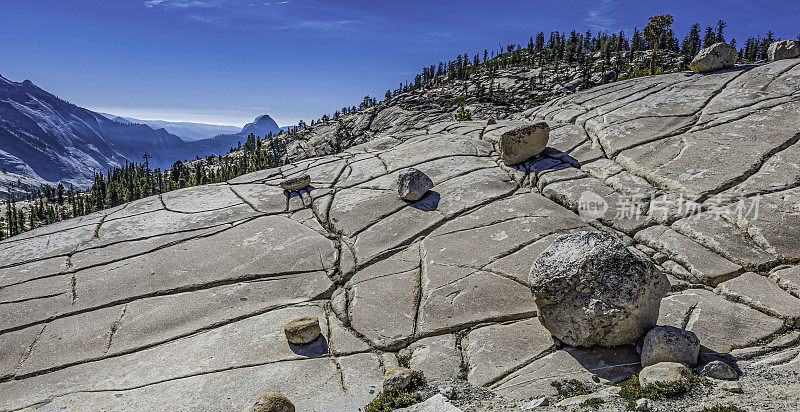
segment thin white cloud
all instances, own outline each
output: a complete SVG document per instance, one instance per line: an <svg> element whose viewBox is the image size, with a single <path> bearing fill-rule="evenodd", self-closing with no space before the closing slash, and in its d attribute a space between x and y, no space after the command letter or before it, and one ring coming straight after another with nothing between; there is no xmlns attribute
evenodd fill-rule
<svg viewBox="0 0 800 412"><path fill-rule="evenodd" d="M370 25L380 20L361 11L327 3L319 0L288 0L274 1L232 0L145 0L144 4L147 9L184 13L186 17L201 23L245 29L295 30L304 33L320 33L325 34L354 32L360 27Z"/></svg>
<svg viewBox="0 0 800 412"><path fill-rule="evenodd" d="M618 5L615 0L600 0L589 6L588 15L583 21L591 28L598 31L610 30L615 23L614 12Z"/></svg>

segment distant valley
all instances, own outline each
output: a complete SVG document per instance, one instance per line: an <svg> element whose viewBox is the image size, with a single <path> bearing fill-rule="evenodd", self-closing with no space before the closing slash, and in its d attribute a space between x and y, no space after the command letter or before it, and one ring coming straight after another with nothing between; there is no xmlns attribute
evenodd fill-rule
<svg viewBox="0 0 800 412"><path fill-rule="evenodd" d="M223 134L235 134L240 132L241 128L234 126L219 125L189 122L174 122L159 120L145 120L128 117L118 116L114 114L104 113L99 113L104 116L117 122L130 124L131 123L144 124L149 126L154 129L164 129L170 133L175 135L186 141L193 141L211 138Z"/></svg>
<svg viewBox="0 0 800 412"><path fill-rule="evenodd" d="M95 171L104 172L111 168L124 166L126 162L142 162L144 153L149 154L149 167L164 169L179 161L189 160L214 154L223 154L244 141L251 132L263 137L269 133L277 134L281 129L269 116L263 115L240 130L231 126L225 126L130 119L94 112L70 103L40 88L30 81L14 82L0 76L0 195L21 194L42 184L63 184L81 189L90 186Z"/></svg>

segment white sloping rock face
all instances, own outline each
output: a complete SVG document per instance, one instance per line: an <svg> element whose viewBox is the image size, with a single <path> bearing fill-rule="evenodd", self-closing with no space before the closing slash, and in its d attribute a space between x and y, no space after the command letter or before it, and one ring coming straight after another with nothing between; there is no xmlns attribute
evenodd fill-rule
<svg viewBox="0 0 800 412"><path fill-rule="evenodd" d="M486 121L425 123L420 116L397 112L374 119L375 139L341 153L241 176L227 183L184 189L31 231L0 242L0 410L38 406L43 409L239 410L271 390L285 394L301 410L358 410L376 396L385 370L397 364L396 353L409 347L416 363L430 353L447 353L447 361L431 366L432 373L461 376L506 396L528 398L552 394L551 380L599 377L616 381L638 371L639 358L633 347L553 350L551 337L538 321L527 278L531 262L560 235L602 228L650 254L677 281L719 286L715 292L696 288L670 294L662 302L658 323L693 331L705 349L724 353L760 344L798 318L794 312L757 294L768 286L797 298L797 270L777 265L800 258L800 185L798 140L800 136L800 60L789 60L705 75L679 74L639 78L564 97L487 128ZM501 163L485 134L527 120L547 122L551 129L548 147L540 156L510 168ZM411 166L429 175L435 187L416 202L404 202L397 197L397 173ZM304 315L319 318L322 337L306 348L287 344L284 323ZM279 182L306 173L314 189L286 197ZM586 191L609 206L603 213L586 213ZM684 204L700 204L708 216L687 216ZM752 274L733 282L747 271L762 273L775 268L773 277ZM758 215L749 210L754 199L759 199Z"/></svg>

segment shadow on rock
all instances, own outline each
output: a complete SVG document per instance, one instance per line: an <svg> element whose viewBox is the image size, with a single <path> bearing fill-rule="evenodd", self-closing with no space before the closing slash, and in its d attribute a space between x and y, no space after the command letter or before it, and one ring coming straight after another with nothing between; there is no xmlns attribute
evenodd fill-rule
<svg viewBox="0 0 800 412"><path fill-rule="evenodd" d="M423 198L415 202L410 204L411 207L424 211L428 212L437 210L441 196L438 192L434 191L429 191Z"/></svg>
<svg viewBox="0 0 800 412"><path fill-rule="evenodd" d="M632 376L639 373L641 369L641 363L640 356L633 345L609 347L602 347L598 346L587 348L564 347L564 350L571 356L584 368L589 372L603 379L616 383L623 381Z"/></svg>
<svg viewBox="0 0 800 412"><path fill-rule="evenodd" d="M541 172L562 170L571 167L579 167L579 162L575 159L564 153L548 146L543 153L524 162L508 166L526 174L537 174Z"/></svg>
<svg viewBox="0 0 800 412"><path fill-rule="evenodd" d="M721 361L726 363L732 367L740 375L744 374L742 370L741 370L735 357L729 354L722 354L715 351L711 349L701 345L700 348L700 352L698 357L697 366L700 367L714 361Z"/></svg>
<svg viewBox="0 0 800 412"><path fill-rule="evenodd" d="M305 193L309 193L315 189L314 185L310 185L305 188L301 189L297 191L291 191L284 190L284 194L286 195L287 199L290 199L294 197L298 197Z"/></svg>
<svg viewBox="0 0 800 412"><path fill-rule="evenodd" d="M289 343L288 344L291 350L296 354L302 356L311 358L323 356L327 354L328 350L327 340L324 336L320 335L319 337L310 343L304 345L300 345Z"/></svg>

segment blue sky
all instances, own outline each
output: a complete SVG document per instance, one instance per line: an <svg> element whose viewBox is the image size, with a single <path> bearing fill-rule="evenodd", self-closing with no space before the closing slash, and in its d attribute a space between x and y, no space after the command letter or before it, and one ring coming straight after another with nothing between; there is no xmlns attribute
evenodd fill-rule
<svg viewBox="0 0 800 412"><path fill-rule="evenodd" d="M656 2L637 0L462 0L346 1L324 0L0 0L0 74L16 82L28 79L63 98L89 109L145 119L179 120L241 125L266 112L282 125L295 124L300 118L308 121L346 105L357 104L365 94L382 97L385 91L412 77L420 68L467 52L471 54L511 43L526 44L528 37L540 31L564 30L624 30L630 35L634 26L642 27L650 15L668 13L675 15L675 28L681 38L692 23L711 25L721 18L728 22L726 38L735 37L741 45L745 37L773 30L778 38L797 38L799 29L800 0L677 0Z"/></svg>

